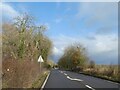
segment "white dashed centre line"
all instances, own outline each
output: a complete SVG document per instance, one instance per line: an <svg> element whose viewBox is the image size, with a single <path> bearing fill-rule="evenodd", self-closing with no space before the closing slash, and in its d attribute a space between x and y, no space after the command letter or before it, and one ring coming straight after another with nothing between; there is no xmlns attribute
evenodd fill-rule
<svg viewBox="0 0 120 90"><path fill-rule="evenodd" d="M68 79L76 81L84 81L80 79L75 79L68 76L67 77Z"/></svg>
<svg viewBox="0 0 120 90"><path fill-rule="evenodd" d="M95 89L88 85L85 85L86 87L92 90L96 90Z"/></svg>
<svg viewBox="0 0 120 90"><path fill-rule="evenodd" d="M65 73L63 74L67 76L67 74Z"/></svg>
<svg viewBox="0 0 120 90"><path fill-rule="evenodd" d="M63 75L66 75L69 80L80 81L80 82L84 80L73 78L69 77L67 74L62 71L58 71L65 74ZM96 90L95 89L88 85L85 85L86 87L92 90Z"/></svg>
<svg viewBox="0 0 120 90"><path fill-rule="evenodd" d="M63 71L60 72L63 73Z"/></svg>

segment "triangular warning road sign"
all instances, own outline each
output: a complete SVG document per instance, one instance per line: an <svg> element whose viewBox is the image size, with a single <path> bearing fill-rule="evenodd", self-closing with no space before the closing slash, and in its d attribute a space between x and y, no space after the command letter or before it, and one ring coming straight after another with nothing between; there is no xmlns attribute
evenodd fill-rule
<svg viewBox="0 0 120 90"><path fill-rule="evenodd" d="M38 62L44 62L44 61L41 55L40 55L38 59Z"/></svg>

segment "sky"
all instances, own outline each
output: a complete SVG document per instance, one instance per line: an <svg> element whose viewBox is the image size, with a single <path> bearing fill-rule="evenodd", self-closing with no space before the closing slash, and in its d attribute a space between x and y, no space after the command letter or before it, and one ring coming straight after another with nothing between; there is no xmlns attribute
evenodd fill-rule
<svg viewBox="0 0 120 90"><path fill-rule="evenodd" d="M87 53L91 60L93 60L98 64L117 64L118 62L118 3L112 2L15 2L8 3L3 2L5 3L0 4L0 9L2 9L2 14L3 22L6 21L11 21L12 19L13 18L26 12L34 17L35 17L36 23L38 25L42 24L46 25L49 29L44 33L52 40L53 44L52 52L53 52L52 56L51 56L54 61L57 62L59 58L63 55L65 47L66 47L75 43L79 43L84 46L87 50Z"/></svg>

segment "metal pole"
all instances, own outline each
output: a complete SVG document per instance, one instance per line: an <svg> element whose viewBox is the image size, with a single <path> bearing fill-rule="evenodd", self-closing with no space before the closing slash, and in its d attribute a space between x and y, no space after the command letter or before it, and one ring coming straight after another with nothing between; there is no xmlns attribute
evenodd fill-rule
<svg viewBox="0 0 120 90"><path fill-rule="evenodd" d="M41 72L41 61L40 63L40 74Z"/></svg>

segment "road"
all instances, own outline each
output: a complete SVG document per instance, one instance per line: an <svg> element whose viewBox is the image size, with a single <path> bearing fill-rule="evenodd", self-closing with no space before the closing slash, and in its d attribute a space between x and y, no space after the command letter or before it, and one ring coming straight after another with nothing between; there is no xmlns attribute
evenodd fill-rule
<svg viewBox="0 0 120 90"><path fill-rule="evenodd" d="M50 88L48 89L53 88L71 88L80 90L79 89L81 88L82 90L82 88L86 90L99 90L101 87L101 90L116 90L120 90L120 89L118 89L118 84L113 82L109 81L94 77L85 75L72 72L66 71L56 70L52 70L46 84L44 88L45 89Z"/></svg>

